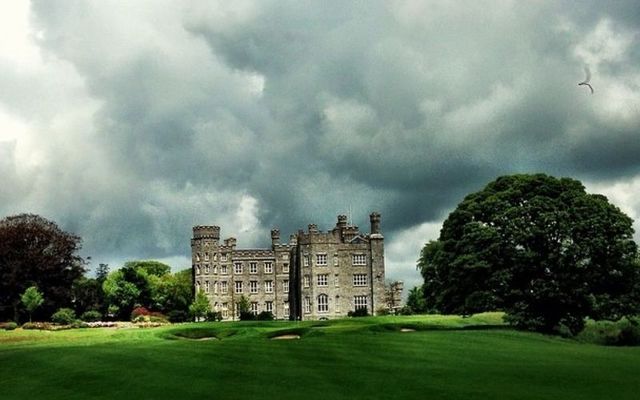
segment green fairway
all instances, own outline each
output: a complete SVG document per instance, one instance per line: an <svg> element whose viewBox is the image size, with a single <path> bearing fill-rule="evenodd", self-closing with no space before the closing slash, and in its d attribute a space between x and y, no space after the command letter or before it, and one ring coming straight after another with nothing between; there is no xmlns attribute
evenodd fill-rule
<svg viewBox="0 0 640 400"><path fill-rule="evenodd" d="M383 317L311 322L217 323L189 324L150 329L83 329L53 332L43 331L0 331L0 399L129 399L333 399L616 399L636 399L640 390L640 348L617 348L578 343L570 340L514 331L500 327L500 314L482 314L471 318L435 316ZM299 335L301 339L273 340L269 338L285 334Z"/></svg>

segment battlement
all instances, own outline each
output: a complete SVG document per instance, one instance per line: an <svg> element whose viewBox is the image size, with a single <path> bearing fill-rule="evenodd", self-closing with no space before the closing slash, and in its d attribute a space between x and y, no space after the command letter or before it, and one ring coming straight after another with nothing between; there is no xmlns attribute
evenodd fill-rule
<svg viewBox="0 0 640 400"><path fill-rule="evenodd" d="M208 226L198 225L193 227L193 239L213 239L218 241L220 237L220 226Z"/></svg>

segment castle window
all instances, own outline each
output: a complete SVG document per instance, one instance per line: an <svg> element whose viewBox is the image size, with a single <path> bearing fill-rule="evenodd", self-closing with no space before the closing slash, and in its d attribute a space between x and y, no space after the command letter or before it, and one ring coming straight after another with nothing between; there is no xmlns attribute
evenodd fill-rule
<svg viewBox="0 0 640 400"><path fill-rule="evenodd" d="M234 264L234 274L242 274L243 272L243 268L242 263L237 262L235 263Z"/></svg>
<svg viewBox="0 0 640 400"><path fill-rule="evenodd" d="M264 267L264 273L269 273L269 274L273 272L272 262L265 262Z"/></svg>
<svg viewBox="0 0 640 400"><path fill-rule="evenodd" d="M250 281L250 293L258 293L258 282L256 281Z"/></svg>
<svg viewBox="0 0 640 400"><path fill-rule="evenodd" d="M356 286L367 286L367 274L354 274L353 277L353 285Z"/></svg>
<svg viewBox="0 0 640 400"><path fill-rule="evenodd" d="M222 317L224 318L228 318L228 303L222 303Z"/></svg>
<svg viewBox="0 0 640 400"><path fill-rule="evenodd" d="M205 281L205 293L209 293L210 289L210 283L207 279L207 281Z"/></svg>
<svg viewBox="0 0 640 400"><path fill-rule="evenodd" d="M357 265L362 266L366 265L366 255L364 254L353 254L352 257L353 265Z"/></svg>
<svg viewBox="0 0 640 400"><path fill-rule="evenodd" d="M207 252L204 253L205 259L205 261L209 261L209 253Z"/></svg>
<svg viewBox="0 0 640 400"><path fill-rule="evenodd" d="M283 273L289 273L289 265L290 264L287 263L283 264Z"/></svg>
<svg viewBox="0 0 640 400"><path fill-rule="evenodd" d="M200 262L200 253L196 253L196 262Z"/></svg>
<svg viewBox="0 0 640 400"><path fill-rule="evenodd" d="M354 296L354 306L355 310L362 309L362 308L366 309L368 307L367 296Z"/></svg>
<svg viewBox="0 0 640 400"><path fill-rule="evenodd" d="M306 274L303 278L303 285L306 289L307 288L310 286L310 277L307 275Z"/></svg>
<svg viewBox="0 0 640 400"><path fill-rule="evenodd" d="M217 253L213 253L213 261L217 261Z"/></svg>
<svg viewBox="0 0 640 400"><path fill-rule="evenodd" d="M304 312L307 314L311 313L311 305L310 298L305 296L303 305L304 307Z"/></svg>
<svg viewBox="0 0 640 400"><path fill-rule="evenodd" d="M229 274L228 273L227 265L221 265L221 274L225 275Z"/></svg>
<svg viewBox="0 0 640 400"><path fill-rule="evenodd" d="M340 296L338 295L336 295L335 299L335 303L334 308L336 313L339 313L341 311L340 302Z"/></svg>
<svg viewBox="0 0 640 400"><path fill-rule="evenodd" d="M282 259L284 260L288 260L289 258L289 254L285 253L283 254L282 255Z"/></svg>
<svg viewBox="0 0 640 400"><path fill-rule="evenodd" d="M283 293L289 293L289 280L284 280L283 283Z"/></svg>
<svg viewBox="0 0 640 400"><path fill-rule="evenodd" d="M251 262L250 265L250 274L257 274L257 263L255 262Z"/></svg>
<svg viewBox="0 0 640 400"><path fill-rule="evenodd" d="M227 261L227 255L228 254L225 253L221 254L221 261Z"/></svg>
<svg viewBox="0 0 640 400"><path fill-rule="evenodd" d="M213 270L213 274L217 274L218 273L217 269L217 265L213 265L212 270Z"/></svg>
<svg viewBox="0 0 640 400"><path fill-rule="evenodd" d="M219 288L219 283L218 281L214 281L213 287L214 291L214 294L218 294Z"/></svg>
<svg viewBox="0 0 640 400"><path fill-rule="evenodd" d="M243 282L241 281L235 281L235 293L243 293Z"/></svg>
<svg viewBox="0 0 640 400"><path fill-rule="evenodd" d="M328 301L328 297L326 294L322 294L318 296L317 301L318 312L324 313L329 311Z"/></svg>
<svg viewBox="0 0 640 400"><path fill-rule="evenodd" d="M333 259L333 264L334 266L338 266L339 259L338 258L338 254L334 254Z"/></svg>
<svg viewBox="0 0 640 400"><path fill-rule="evenodd" d="M210 268L209 264L205 264L205 274L209 274L210 272Z"/></svg>
<svg viewBox="0 0 640 400"><path fill-rule="evenodd" d="M220 282L221 286L221 293L223 294L227 294L228 292L228 282L226 281L222 281Z"/></svg>
<svg viewBox="0 0 640 400"><path fill-rule="evenodd" d="M328 286L328 274L319 274L321 275L317 275L317 286Z"/></svg>
<svg viewBox="0 0 640 400"><path fill-rule="evenodd" d="M309 265L309 255L304 255L303 258L303 266L308 267Z"/></svg>
<svg viewBox="0 0 640 400"><path fill-rule="evenodd" d="M196 273L197 275L201 274L201 270L200 266L196 264Z"/></svg>
<svg viewBox="0 0 640 400"><path fill-rule="evenodd" d="M273 313L273 302L271 301L266 301L265 304L265 311L272 313Z"/></svg>
<svg viewBox="0 0 640 400"><path fill-rule="evenodd" d="M327 254L317 254L316 257L316 265L321 266L326 266L327 264Z"/></svg>
<svg viewBox="0 0 640 400"><path fill-rule="evenodd" d="M290 313L290 310L288 301L285 301L284 304L284 315L285 317L289 317Z"/></svg>
<svg viewBox="0 0 640 400"><path fill-rule="evenodd" d="M273 281L269 280L264 282L265 284L265 292L268 293L273 293Z"/></svg>
<svg viewBox="0 0 640 400"><path fill-rule="evenodd" d="M339 274L335 274L334 280L335 284L335 287L339 287L340 285L339 278Z"/></svg>
<svg viewBox="0 0 640 400"><path fill-rule="evenodd" d="M258 313L258 303L256 302L252 302L251 305L251 313L255 315L259 314Z"/></svg>

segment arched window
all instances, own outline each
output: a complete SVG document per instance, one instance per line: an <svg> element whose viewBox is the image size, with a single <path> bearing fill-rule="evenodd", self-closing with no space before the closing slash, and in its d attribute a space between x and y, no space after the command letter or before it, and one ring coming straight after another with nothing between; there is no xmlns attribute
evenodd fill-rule
<svg viewBox="0 0 640 400"><path fill-rule="evenodd" d="M320 294L317 299L318 311L319 312L328 312L329 308L328 305L328 296L325 294Z"/></svg>

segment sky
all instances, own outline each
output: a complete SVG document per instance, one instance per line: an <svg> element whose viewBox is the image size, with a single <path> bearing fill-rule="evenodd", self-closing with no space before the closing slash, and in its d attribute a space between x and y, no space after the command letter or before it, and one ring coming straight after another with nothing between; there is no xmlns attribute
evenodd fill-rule
<svg viewBox="0 0 640 400"><path fill-rule="evenodd" d="M601 193L635 220L636 240L640 239L640 3L636 0L622 1L274 1L6 1L0 1L0 217L22 213L38 213L83 238L83 256L117 269L125 260L158 259L178 270L190 266L190 239L192 225L220 225L223 237L237 237L239 248L269 247L269 230L277 226L285 237L312 222L325 231L335 226L337 214L349 214L362 231L369 232L369 212L380 211L385 239L387 279L403 280L408 288L422 283L415 264L424 243L437 238L442 222L467 193L476 192L500 175L537 172L580 179L590 193ZM585 67L589 67L594 94L578 83L585 79Z"/></svg>

